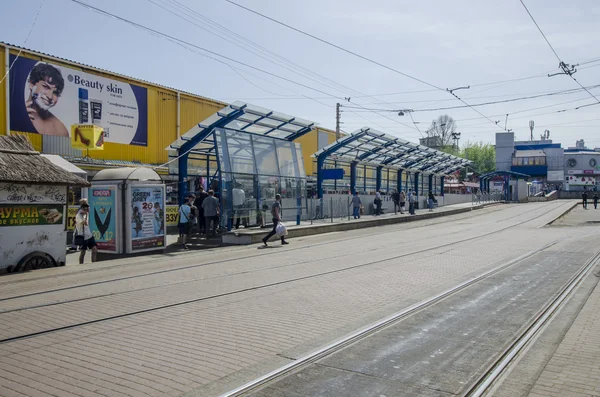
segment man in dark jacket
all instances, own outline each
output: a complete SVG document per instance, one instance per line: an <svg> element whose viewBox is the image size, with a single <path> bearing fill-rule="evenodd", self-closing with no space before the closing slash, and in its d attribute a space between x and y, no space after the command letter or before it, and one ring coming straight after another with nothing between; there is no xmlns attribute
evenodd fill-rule
<svg viewBox="0 0 600 397"><path fill-rule="evenodd" d="M587 204L588 196L587 191L584 191L582 195L583 207L585 209L587 209Z"/></svg>
<svg viewBox="0 0 600 397"><path fill-rule="evenodd" d="M209 196L200 185L198 194L193 204L198 210L199 214L198 213L198 218L199 233L202 234L207 233L206 226L206 221L204 213L204 210L202 206L203 201Z"/></svg>

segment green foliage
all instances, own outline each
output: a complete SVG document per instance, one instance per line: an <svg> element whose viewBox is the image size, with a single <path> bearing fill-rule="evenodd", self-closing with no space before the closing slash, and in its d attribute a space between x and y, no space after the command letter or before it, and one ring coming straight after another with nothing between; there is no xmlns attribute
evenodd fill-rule
<svg viewBox="0 0 600 397"><path fill-rule="evenodd" d="M495 148L492 144L482 142L476 143L467 142L462 148L458 149L453 146L444 146L441 150L447 153L470 160L474 163L469 167L469 171L480 175L495 171ZM464 170L461 175L464 180Z"/></svg>

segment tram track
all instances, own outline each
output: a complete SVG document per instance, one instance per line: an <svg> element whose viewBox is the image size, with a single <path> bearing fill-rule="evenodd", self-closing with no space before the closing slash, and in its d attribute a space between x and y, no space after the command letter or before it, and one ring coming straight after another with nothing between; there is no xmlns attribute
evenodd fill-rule
<svg viewBox="0 0 600 397"><path fill-rule="evenodd" d="M223 259L169 269L161 270L128 276L88 283L74 285L42 291L0 298L0 303L3 302L58 292L90 287L116 282L163 274L226 263L232 260L246 260L258 257L279 254L278 252L267 252L265 253L247 255L230 259ZM296 251L310 249L332 244L371 237L390 233L388 231L366 234L365 235L348 237L320 243L310 244L306 246L289 248L285 251ZM180 282L143 288L110 294L97 295L104 297L122 293L140 291L184 283L199 281L199 279ZM532 212L523 214L521 213L501 220L504 222L528 214L542 212L549 206L554 204L548 203ZM425 225L420 225L412 229L422 228L447 223L455 219L449 219L441 222L429 223ZM535 219L537 215L531 219L509 226L512 227L517 226ZM487 215L502 210L500 209L494 209L482 215ZM44 277L38 277L33 279L22 281L36 281ZM245 272L231 273L230 275L242 274ZM282 266L267 268L264 270L274 269ZM476 214L469 218L480 216L483 214ZM55 303L45 305L41 305L38 307L49 306ZM126 265L116 265L115 267L128 266ZM10 312L8 311L1 311L0 314ZM439 247L432 247L428 249L435 249ZM70 301L64 301L60 303L67 303ZM28 307L17 310L29 309ZM97 271L106 270L104 268ZM447 233L442 234L447 236ZM302 262L295 265L304 263Z"/></svg>
<svg viewBox="0 0 600 397"><path fill-rule="evenodd" d="M293 359L293 361L247 383L219 395L219 397L232 397L253 395L253 392L275 383L292 373L296 373L314 363L332 355L344 348L362 341L385 328L391 327L413 315L428 309L452 296L457 295L465 290L545 251L564 240L558 239L538 249L531 251L493 269L489 270L458 285L422 301L369 325L298 358Z"/></svg>
<svg viewBox="0 0 600 397"><path fill-rule="evenodd" d="M462 395L464 397L481 397L487 395L488 391L495 385L496 381L500 379L502 375L509 371L515 363L515 358L531 344L544 329L545 325L549 323L554 317L561 307L565 305L575 289L591 271L594 267L600 264L600 251L598 251L566 282L552 300L545 305L530 323L494 361L487 369L484 374L467 389Z"/></svg>
<svg viewBox="0 0 600 397"><path fill-rule="evenodd" d="M226 262L228 260L220 260L210 262L150 272L91 283L81 284L68 287L8 297L4 298L0 298L0 302L7 300L16 299L36 295L42 293L56 292L76 288L84 287L147 276L184 270ZM131 267L131 264L119 264L98 268L87 269L53 275L49 277L40 276L19 280L8 280L5 282L0 281L0 286L5 285L32 282L66 277L105 271L126 267ZM483 214L476 212L469 214L466 218L463 213L440 218L436 220L423 220L421 224L411 228L411 230L442 224L454 221L456 216L462 216L463 220L494 213L503 210L499 205L498 208L482 208L488 211ZM312 244L300 247L288 247L286 251L295 251L319 247L325 245L354 240L361 239L365 237L387 234L389 231L380 231L358 236L346 237L325 242ZM143 265L181 260L183 257L175 258L161 258L146 261ZM251 259L260 256L272 255L277 253L265 253L249 255L236 258L237 259ZM183 258L198 256L198 253L190 253ZM505 220L512 219L521 215L521 214L504 219ZM202 252L213 252L213 249ZM399 226L397 225L385 225L388 226Z"/></svg>
<svg viewBox="0 0 600 397"><path fill-rule="evenodd" d="M490 232L459 240L398 255L388 257L355 265L332 270L289 279L271 283L263 284L212 295L154 307L104 317L39 331L6 338L0 340L0 344L47 334L60 331L93 324L156 311L218 298L271 287L319 277L377 264L406 257L441 248L475 240L515 227L534 220L537 216L537 211L528 212L529 215L533 215L524 220ZM58 305L99 298L99 296L96 296L75 300L59 302L53 305ZM24 312L28 310L47 306L45 305L39 305L35 307L23 308L13 311L19 311ZM131 290L112 294L107 294L106 296L123 294L132 292ZM150 287L153 288L159 288L162 286ZM516 216L522 217L523 213ZM539 211L546 208L538 208Z"/></svg>

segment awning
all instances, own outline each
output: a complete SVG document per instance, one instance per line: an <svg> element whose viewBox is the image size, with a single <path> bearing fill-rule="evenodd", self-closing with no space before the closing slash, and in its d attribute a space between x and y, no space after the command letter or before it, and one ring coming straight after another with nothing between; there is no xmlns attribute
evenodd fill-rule
<svg viewBox="0 0 600 397"><path fill-rule="evenodd" d="M41 154L42 157L44 157L50 161L55 165L73 174L81 177L87 180L87 172L81 169L58 155L45 154Z"/></svg>

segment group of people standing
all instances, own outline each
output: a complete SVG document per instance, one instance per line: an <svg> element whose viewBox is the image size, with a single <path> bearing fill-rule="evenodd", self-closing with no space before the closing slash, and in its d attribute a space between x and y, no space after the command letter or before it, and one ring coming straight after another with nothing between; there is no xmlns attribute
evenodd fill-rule
<svg viewBox="0 0 600 397"><path fill-rule="evenodd" d="M188 196L186 201L179 207L179 242L185 250L187 247L187 239L189 234L193 232L195 227L198 227L197 231L200 235L204 234L208 237L215 237L219 222L220 210L220 204L218 199L216 198L213 189L206 192L200 186L198 196L192 195Z"/></svg>
<svg viewBox="0 0 600 397"><path fill-rule="evenodd" d="M395 191L391 196L394 206L394 212L399 212L403 215L406 210L407 201L409 205L408 210L410 215L415 215L416 206L418 199L418 197L415 191L409 191L408 195L403 191ZM363 207L361 198L356 191L351 198L350 205L353 209L353 215L354 219L360 219L361 215L361 210ZM375 211L375 215L379 215L383 213L382 206L382 197L380 192L377 192L374 200ZM436 201L435 196L431 190L428 195L428 208L430 212L433 211Z"/></svg>
<svg viewBox="0 0 600 397"><path fill-rule="evenodd" d="M589 197L587 191L584 191L582 195L583 208L587 210L588 200ZM597 210L598 206L599 197L597 193L596 194L595 192L592 198L595 210L596 208Z"/></svg>

